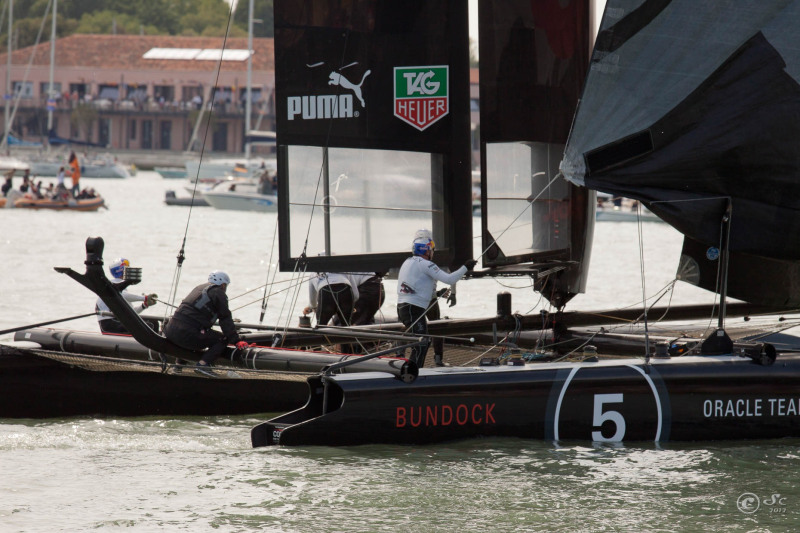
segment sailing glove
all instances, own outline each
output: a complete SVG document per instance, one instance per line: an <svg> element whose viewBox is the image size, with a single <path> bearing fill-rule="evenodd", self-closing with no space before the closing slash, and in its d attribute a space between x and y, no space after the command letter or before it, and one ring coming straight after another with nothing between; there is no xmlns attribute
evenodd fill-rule
<svg viewBox="0 0 800 533"><path fill-rule="evenodd" d="M153 293L153 294L146 295L144 296L145 298L143 304L144 308L150 307L156 304L158 300L157 299L157 294Z"/></svg>
<svg viewBox="0 0 800 533"><path fill-rule="evenodd" d="M447 288L442 288L436 292L436 297L439 298L440 298L446 295L446 294L449 289Z"/></svg>
<svg viewBox="0 0 800 533"><path fill-rule="evenodd" d="M243 350L251 346L253 346L256 344L250 344L245 341L240 341L236 343L236 348L239 350Z"/></svg>
<svg viewBox="0 0 800 533"><path fill-rule="evenodd" d="M466 261L465 261L464 265L467 269L468 271L472 271L476 264L477 264L477 260L471 259Z"/></svg>
<svg viewBox="0 0 800 533"><path fill-rule="evenodd" d="M452 307L456 305L456 296L455 292L451 292L447 298L447 303L448 303L450 307Z"/></svg>

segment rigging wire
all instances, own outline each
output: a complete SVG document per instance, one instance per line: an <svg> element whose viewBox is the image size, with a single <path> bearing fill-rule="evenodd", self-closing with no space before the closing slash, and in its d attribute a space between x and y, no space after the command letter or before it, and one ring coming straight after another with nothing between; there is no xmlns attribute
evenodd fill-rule
<svg viewBox="0 0 800 533"><path fill-rule="evenodd" d="M10 118L8 120L9 130L10 130L17 112L22 96L22 89L25 85L28 79L28 76L34 60L36 51L40 42L46 20L47 15L50 11L52 4L52 0L49 0L42 18L35 42L32 48L28 63L24 72L23 79L20 86L20 90L14 100L14 104L13 108L9 114ZM8 135L11 132L5 132L2 139L2 145L0 148L7 149ZM11 53L11 51L7 51L7 53Z"/></svg>
<svg viewBox="0 0 800 533"><path fill-rule="evenodd" d="M223 56L221 52L217 63L214 81L214 86L211 92L210 111L209 111L200 151L198 169L195 178L192 193L192 201L189 206L184 233L180 249L177 257L177 261L170 290L169 303L174 305L177 293L183 263L186 257L185 252L186 243L195 199L197 195L197 189L199 181L199 175L204 156L207 139L210 129L210 122L216 100L216 96L220 75ZM225 34L223 38L222 51L226 50L233 14L233 1L229 7L229 12L227 21Z"/></svg>
<svg viewBox="0 0 800 533"><path fill-rule="evenodd" d="M510 230L515 223L528 209L555 181L559 176L563 176L560 171L554 175L554 176L539 192L535 197L527 199L528 204L520 212L492 241L477 258L481 258L488 252L491 247L495 245L500 238L508 231ZM522 225L527 226L528 222Z"/></svg>
<svg viewBox="0 0 800 533"><path fill-rule="evenodd" d="M646 284L644 261L643 230L641 213L642 207L641 202L637 202L637 226L639 250L640 270L640 276L642 291L642 299L645 341L645 362L649 364L650 356L650 345L647 313Z"/></svg>
<svg viewBox="0 0 800 533"><path fill-rule="evenodd" d="M263 321L267 308L269 297L267 291L270 284L270 272L272 271L272 284L274 284L278 269L276 268L272 270L274 256L275 243L277 239L277 220L274 229L272 243L267 267L266 280L264 287L264 295L262 299L261 310L259 319L259 323L263 323Z"/></svg>

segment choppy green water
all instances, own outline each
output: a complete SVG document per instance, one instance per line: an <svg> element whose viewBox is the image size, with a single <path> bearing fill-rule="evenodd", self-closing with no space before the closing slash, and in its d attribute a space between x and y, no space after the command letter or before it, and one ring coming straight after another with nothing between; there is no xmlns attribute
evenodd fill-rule
<svg viewBox="0 0 800 533"><path fill-rule="evenodd" d="M22 421L3 420L0 426L0 531L289 531L420 531L791 531L800 528L800 492L795 481L800 465L797 440L752 442L614 446L499 439L475 440L431 446L387 446L280 448L250 449L249 428L263 418ZM744 493L753 493L761 507L750 513L754 506L738 508L737 502Z"/></svg>

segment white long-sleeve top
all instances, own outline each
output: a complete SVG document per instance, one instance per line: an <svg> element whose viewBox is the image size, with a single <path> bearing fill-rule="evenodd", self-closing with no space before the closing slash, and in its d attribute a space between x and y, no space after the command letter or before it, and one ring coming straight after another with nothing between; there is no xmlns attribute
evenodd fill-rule
<svg viewBox="0 0 800 533"><path fill-rule="evenodd" d="M353 302L359 299L359 293L357 287L353 285L350 279L347 275L340 273L319 273L309 279L309 307L316 308L318 304L318 294L320 289L328 285L340 284L343 283L349 286L353 295Z"/></svg>
<svg viewBox="0 0 800 533"><path fill-rule="evenodd" d="M144 302L146 297L142 295L133 294L126 289L122 289L121 294L125 300L132 304L136 302ZM104 303L102 299L98 298L96 302L96 307L99 312L110 312L109 307ZM141 313L145 308L143 304L138 306L132 306L137 313ZM102 314L98 316L98 321L115 318L112 316L103 316ZM120 283L124 280L115 279L111 282L116 284Z"/></svg>
<svg viewBox="0 0 800 533"><path fill-rule="evenodd" d="M427 308L435 294L436 282L441 281L452 286L466 274L467 268L463 266L451 273L445 272L434 263L420 256L413 256L405 260L399 271L397 284L398 298L398 304L407 303L423 308Z"/></svg>

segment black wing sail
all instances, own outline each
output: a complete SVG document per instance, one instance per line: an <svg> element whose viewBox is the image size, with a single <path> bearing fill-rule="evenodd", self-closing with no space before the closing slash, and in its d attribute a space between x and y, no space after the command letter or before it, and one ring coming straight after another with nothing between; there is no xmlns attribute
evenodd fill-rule
<svg viewBox="0 0 800 533"><path fill-rule="evenodd" d="M607 6L586 87L562 168L569 179L594 189L639 200L686 236L678 277L716 291L722 214L730 200L731 208L728 295L754 303L783 306L800 304L798 288L800 249L800 109L800 57L790 38L800 20L798 2L611 2Z"/></svg>
<svg viewBox="0 0 800 533"><path fill-rule="evenodd" d="M594 219L594 193L569 183L558 175L558 167L584 81L589 59L589 0L560 1L556 0L528 1L515 0L501 2L483 1L479 2L481 164L483 265L495 275L520 275L536 272L538 290L556 306L561 307L576 294L584 291ZM538 277L543 272L553 273Z"/></svg>
<svg viewBox="0 0 800 533"><path fill-rule="evenodd" d="M276 101L278 160L280 267L291 271L301 258L314 271L342 271L386 271L401 264L408 255L416 229L431 228L436 245L436 262L456 267L472 256L469 94L469 49L467 3L459 0L275 0Z"/></svg>

